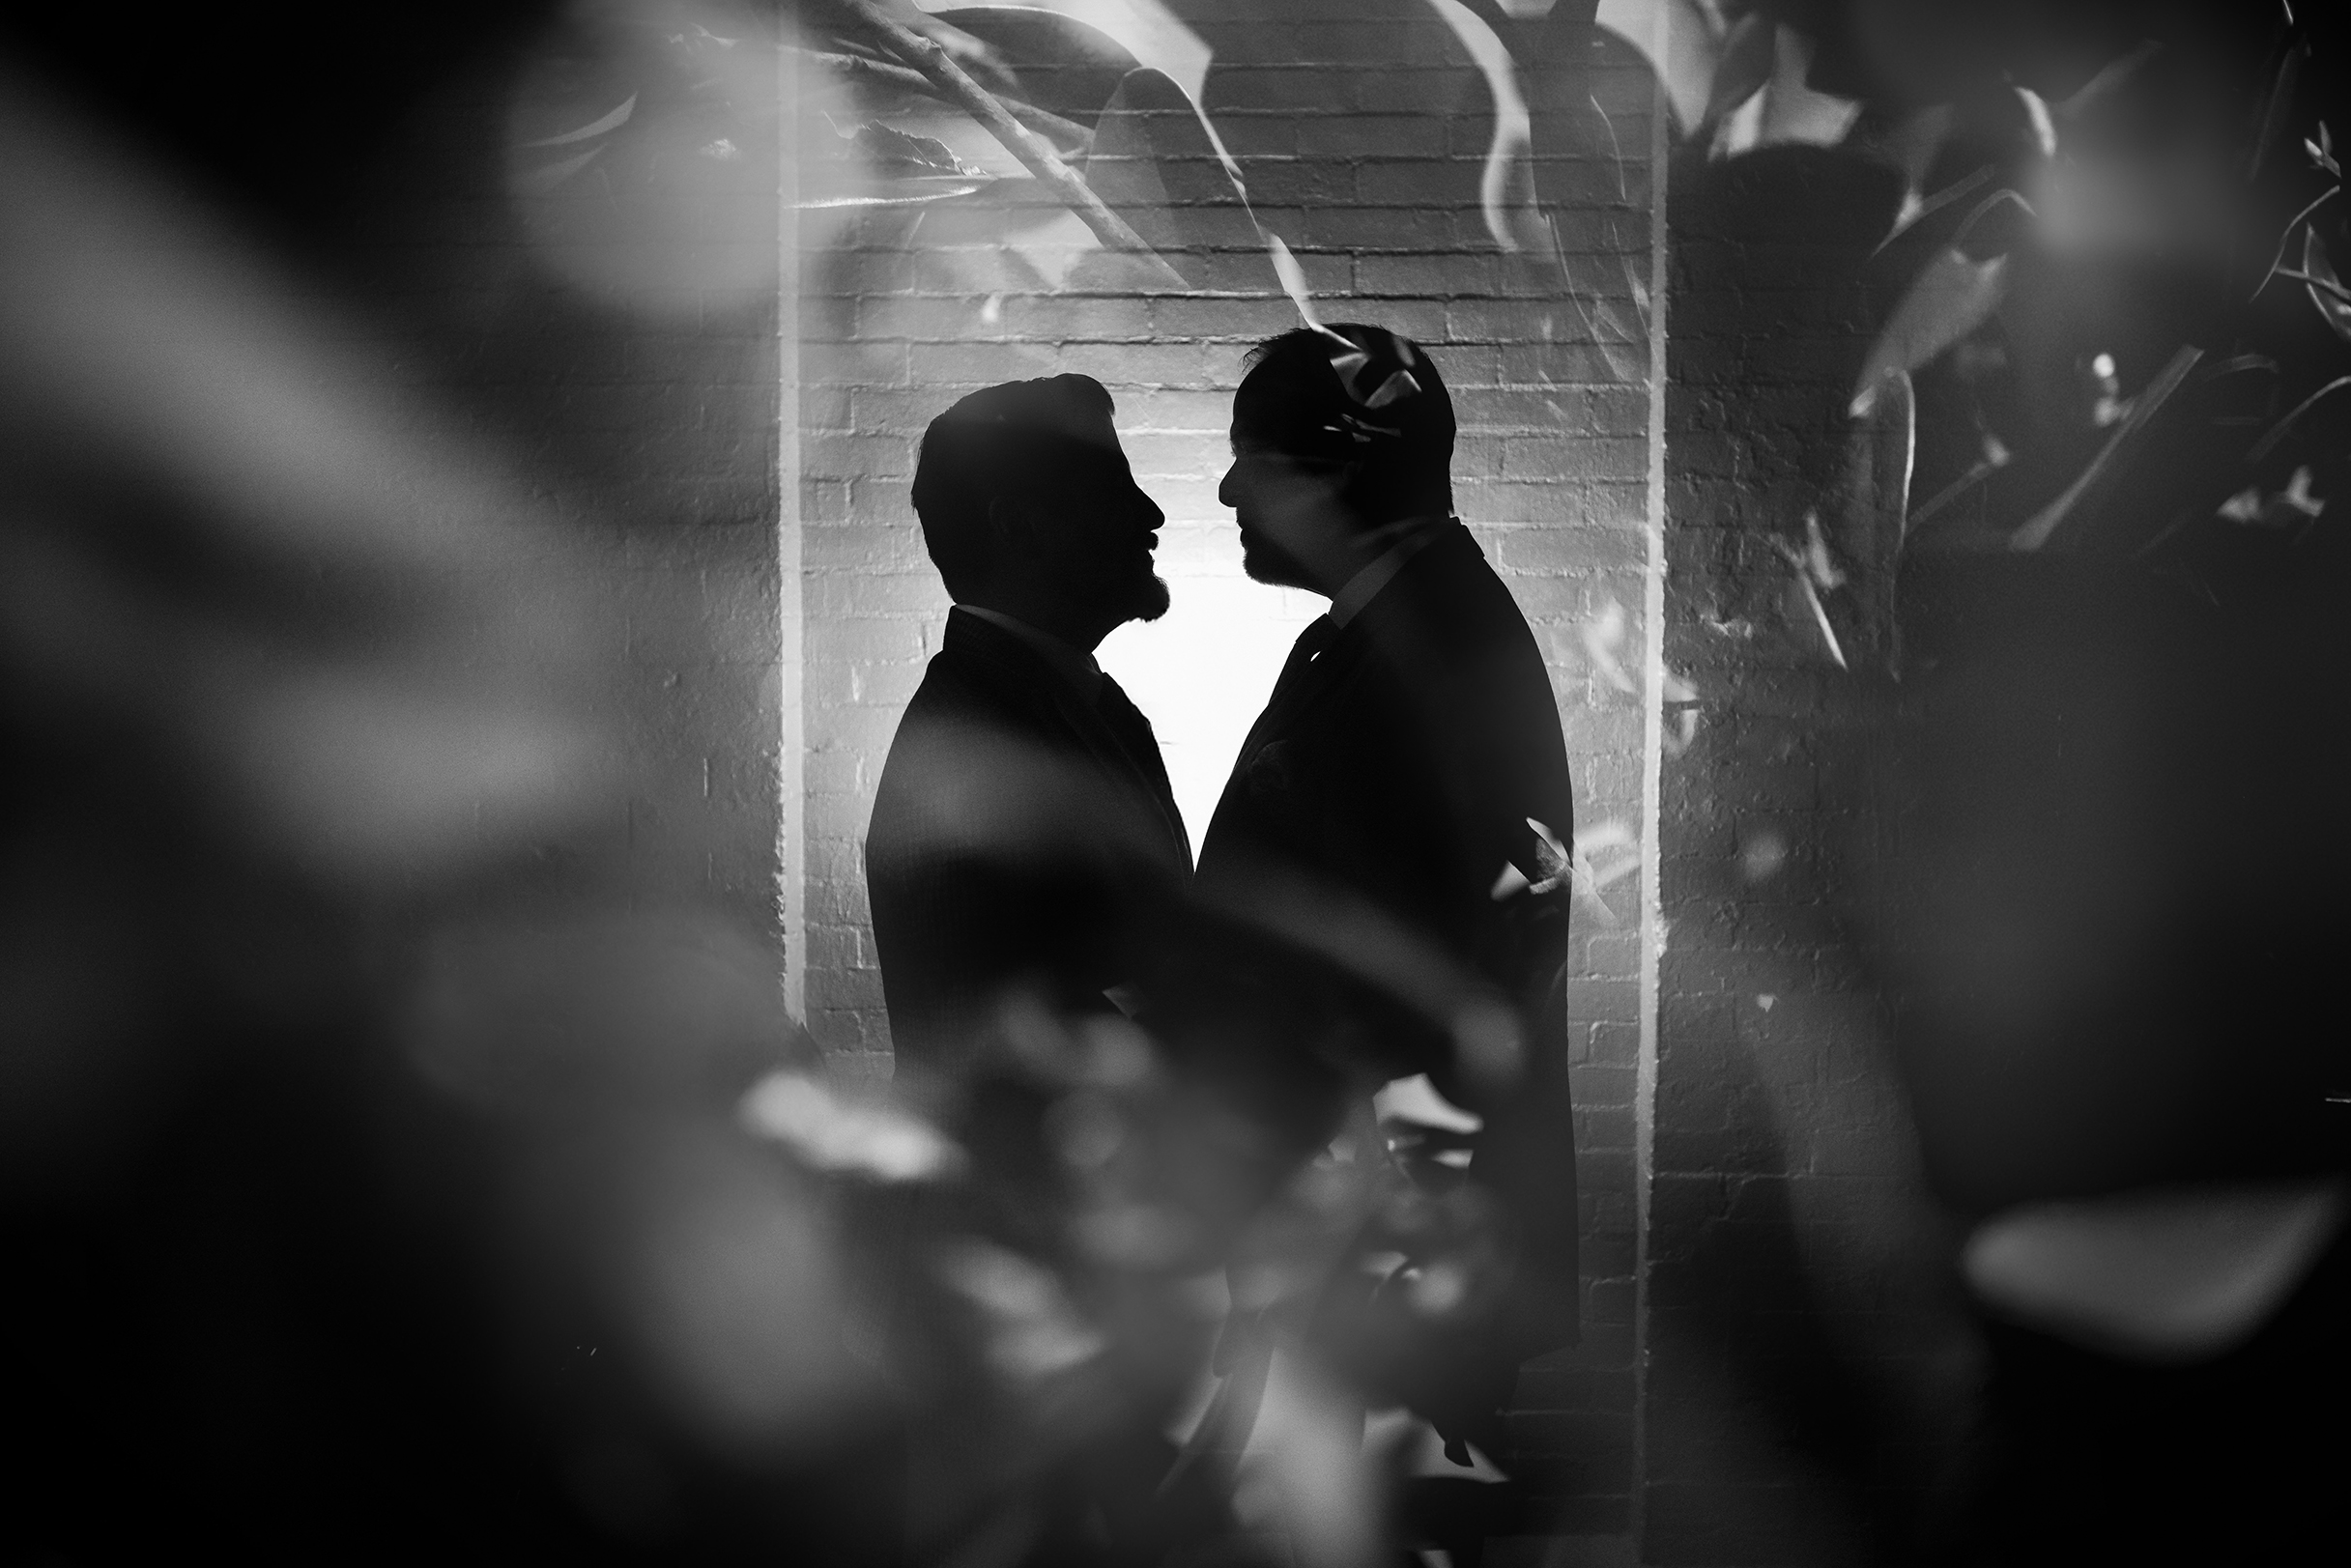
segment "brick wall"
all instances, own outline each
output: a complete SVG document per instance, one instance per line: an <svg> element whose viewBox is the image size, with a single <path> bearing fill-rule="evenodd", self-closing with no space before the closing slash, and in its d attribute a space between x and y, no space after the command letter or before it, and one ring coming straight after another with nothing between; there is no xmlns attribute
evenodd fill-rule
<svg viewBox="0 0 2351 1568"><path fill-rule="evenodd" d="M1587 656L1585 633L1615 603L1634 617L1619 653L1637 669L1648 474L1648 369L1630 280L1648 271L1649 77L1628 50L1595 43L1579 23L1512 41L1558 56L1547 76L1572 110L1538 120L1539 179L1564 210L1561 240L1578 298L1567 298L1558 267L1500 252L1477 205L1491 122L1486 89L1465 48L1421 0L1318 0L1283 11L1222 0L1179 8L1216 52L1205 105L1245 174L1258 219L1291 243L1329 319L1367 319L1412 334L1437 356L1460 413L1459 506L1548 650L1579 788L1579 823L1638 832L1642 709ZM966 390L1012 378L1082 370L1109 385L1138 478L1169 514L1160 555L1176 605L1163 621L1114 635L1103 658L1158 726L1195 838L1293 634L1320 603L1247 583L1216 487L1242 352L1298 320L1251 234L1185 258L1201 289L1144 293L1077 269L1058 291L1005 239L1007 214L974 201L955 209L880 209L803 225L801 470L806 614L808 1011L812 1027L838 1066L865 1075L886 1072L887 1037L858 851L888 739L937 639L947 601L925 558L906 491L922 424ZM1529 1371L1514 1434L1542 1497L1544 1524L1589 1535L1626 1529L1631 1491L1638 885L1622 879L1605 889L1615 925L1586 917L1577 940L1573 1062L1585 1208L1586 1344Z"/></svg>
<svg viewBox="0 0 2351 1568"><path fill-rule="evenodd" d="M1697 693L1690 745L1664 764L1662 903L1668 931L1661 971L1650 1290L1646 1560L1673 1564L1822 1563L1914 1559L1950 1495L1972 1389L1972 1343L1949 1278L1950 1235L1922 1191L1914 1132L1894 1081L1860 896L1873 822L1861 672L1841 672L1821 649L1774 538L1800 543L1809 507L1832 518L1847 402L1873 323L1857 265L1897 196L1888 175L1837 154L1782 148L1715 167L1687 156L1672 171L1668 452L1668 663Z"/></svg>

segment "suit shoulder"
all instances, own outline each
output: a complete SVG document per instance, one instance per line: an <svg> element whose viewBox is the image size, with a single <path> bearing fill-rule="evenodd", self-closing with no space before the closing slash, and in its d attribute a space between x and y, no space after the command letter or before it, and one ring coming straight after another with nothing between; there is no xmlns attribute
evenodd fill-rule
<svg viewBox="0 0 2351 1568"><path fill-rule="evenodd" d="M1476 665L1530 660L1541 664L1539 648L1528 619L1508 586L1467 535L1424 552L1419 573L1409 567L1397 585L1406 588L1396 608L1408 628L1405 634L1432 651Z"/></svg>

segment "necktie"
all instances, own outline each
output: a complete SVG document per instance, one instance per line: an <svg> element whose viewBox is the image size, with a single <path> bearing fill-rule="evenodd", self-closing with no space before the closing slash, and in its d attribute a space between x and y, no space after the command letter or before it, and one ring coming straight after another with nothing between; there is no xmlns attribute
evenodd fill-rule
<svg viewBox="0 0 2351 1568"><path fill-rule="evenodd" d="M1187 864L1190 860L1189 839L1174 804L1172 790L1155 733L1146 718L1112 677L1103 674L1095 701L1096 708L1119 745L1151 786L1177 840L1182 842Z"/></svg>

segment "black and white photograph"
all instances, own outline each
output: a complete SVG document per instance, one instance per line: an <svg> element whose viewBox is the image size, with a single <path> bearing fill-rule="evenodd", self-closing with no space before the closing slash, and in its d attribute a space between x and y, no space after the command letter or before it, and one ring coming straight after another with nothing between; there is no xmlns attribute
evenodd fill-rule
<svg viewBox="0 0 2351 1568"><path fill-rule="evenodd" d="M0 16L0 698L12 808L0 820L0 1559L41 1568L182 1563L1032 1568L2285 1568L2351 1552L2351 10L2307 0L438 0L385 7L32 0Z"/></svg>

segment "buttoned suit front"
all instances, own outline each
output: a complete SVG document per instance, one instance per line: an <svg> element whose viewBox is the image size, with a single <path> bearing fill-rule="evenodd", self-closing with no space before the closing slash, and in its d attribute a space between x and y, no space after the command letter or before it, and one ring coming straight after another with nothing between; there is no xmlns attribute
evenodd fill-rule
<svg viewBox="0 0 2351 1568"><path fill-rule="evenodd" d="M1505 1094L1483 1090L1462 1063L1430 1053L1426 1032L1399 1025L1394 1041L1370 1041L1396 1073L1420 1069L1483 1119L1468 1179L1501 1209L1517 1259L1509 1304L1488 1323L1492 1370L1506 1398L1508 1367L1577 1337L1575 1165L1565 1069L1564 979L1569 885L1559 847L1572 843L1572 789L1558 710L1541 654L1524 616L1466 528L1449 520L1339 627L1328 616L1306 628L1244 746L1203 841L1195 887L1205 898L1233 907L1282 899L1303 888L1360 906L1478 979L1515 1013L1524 1049L1523 1072Z"/></svg>

